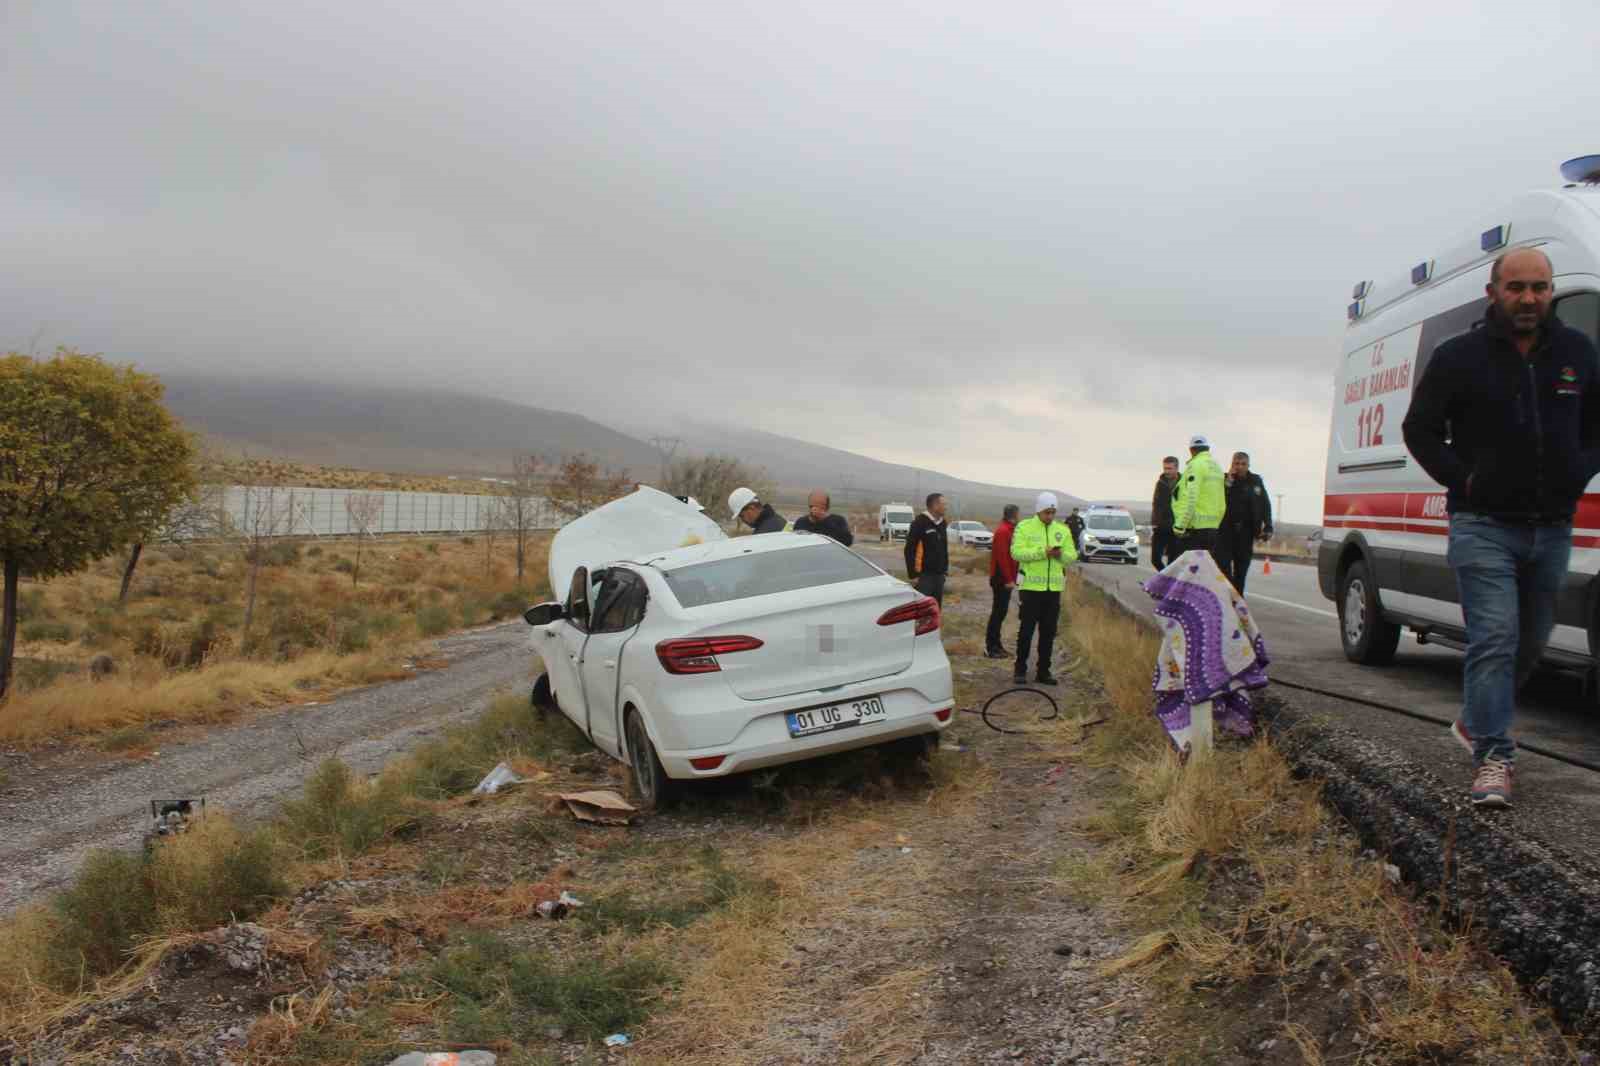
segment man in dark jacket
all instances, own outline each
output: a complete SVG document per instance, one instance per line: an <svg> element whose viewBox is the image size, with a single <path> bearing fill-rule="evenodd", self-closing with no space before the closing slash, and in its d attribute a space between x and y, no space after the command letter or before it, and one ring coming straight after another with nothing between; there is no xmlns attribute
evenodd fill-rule
<svg viewBox="0 0 1600 1066"><path fill-rule="evenodd" d="M754 534L761 534L785 531L787 521L768 504L764 503L755 492L747 487L741 487L730 493L729 506L733 516L736 520L751 527Z"/></svg>
<svg viewBox="0 0 1600 1066"><path fill-rule="evenodd" d="M944 587L948 572L947 524L945 519L946 503L941 493L931 493L926 498L926 510L915 518L909 527L905 547L905 558L907 575L919 592L932 597L942 605Z"/></svg>
<svg viewBox="0 0 1600 1066"><path fill-rule="evenodd" d="M1235 588L1243 595L1253 556L1254 543L1268 539L1273 534L1270 500L1260 476L1250 471L1248 453L1235 452L1225 485L1226 508L1218 534L1219 553L1223 571Z"/></svg>
<svg viewBox="0 0 1600 1066"><path fill-rule="evenodd" d="M1180 475L1180 463L1176 456L1166 456L1162 462L1162 472L1156 483L1152 500L1152 530L1151 549L1152 565L1157 570L1161 570L1173 560L1179 553L1173 527L1172 493Z"/></svg>
<svg viewBox="0 0 1600 1066"><path fill-rule="evenodd" d="M1006 658L1012 654L1001 645L1001 631L1017 581L1018 565L1011 555L1011 546L1014 530L1019 517L1018 505L1005 505L1002 517L993 534L989 564L989 581L993 595L992 606L986 632L986 655L990 658Z"/></svg>
<svg viewBox="0 0 1600 1066"><path fill-rule="evenodd" d="M1446 488L1449 523L1447 559L1455 575L1467 631L1462 714L1450 727L1454 738L1472 752L1476 768L1470 797L1475 806L1509 807L1515 746L1510 734L1518 688L1537 664L1552 629L1557 595L1568 572L1573 518L1579 498L1600 466L1600 367L1590 339L1552 316L1553 272L1549 259L1536 248L1508 252L1495 261L1486 290L1490 301L1483 324L1438 346L1417 383L1402 429L1407 447L1427 473Z"/></svg>
<svg viewBox="0 0 1600 1066"><path fill-rule="evenodd" d="M1075 507L1065 521L1072 534L1076 552L1081 555L1083 534L1085 527L1085 521L1081 514L1080 509Z"/></svg>
<svg viewBox="0 0 1600 1066"><path fill-rule="evenodd" d="M853 535L846 520L843 516L830 513L831 501L829 494L821 490L813 490L808 496L808 512L793 523L793 531L814 533L827 536L847 546L853 544Z"/></svg>

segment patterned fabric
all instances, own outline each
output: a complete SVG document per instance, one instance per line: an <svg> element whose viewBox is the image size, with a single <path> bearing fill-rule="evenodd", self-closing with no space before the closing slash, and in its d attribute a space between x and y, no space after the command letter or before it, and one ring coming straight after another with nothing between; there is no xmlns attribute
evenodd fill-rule
<svg viewBox="0 0 1600 1066"><path fill-rule="evenodd" d="M1153 681L1156 698L1155 712L1178 751L1187 751L1194 739L1193 712L1196 706L1209 702L1214 724L1238 736L1251 736L1255 722L1247 690L1262 688L1269 682L1265 670L1269 662L1265 643L1243 598L1234 589L1207 551L1188 551L1141 586L1157 601L1154 610L1161 622L1163 637Z"/></svg>

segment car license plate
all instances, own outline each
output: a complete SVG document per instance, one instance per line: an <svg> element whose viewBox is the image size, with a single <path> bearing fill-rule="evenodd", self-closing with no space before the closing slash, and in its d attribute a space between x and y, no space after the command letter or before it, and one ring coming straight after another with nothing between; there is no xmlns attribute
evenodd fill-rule
<svg viewBox="0 0 1600 1066"><path fill-rule="evenodd" d="M879 697L869 696L843 703L786 713L786 720L791 737L800 738L886 720L886 711Z"/></svg>

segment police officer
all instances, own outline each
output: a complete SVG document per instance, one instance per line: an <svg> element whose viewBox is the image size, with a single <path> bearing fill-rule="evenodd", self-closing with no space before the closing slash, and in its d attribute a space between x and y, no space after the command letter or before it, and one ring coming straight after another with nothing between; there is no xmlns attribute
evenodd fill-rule
<svg viewBox="0 0 1600 1066"><path fill-rule="evenodd" d="M1032 640L1037 629L1039 640L1035 679L1038 684L1052 686L1057 684L1050 667L1064 581L1065 565L1075 561L1078 556L1071 532L1065 522L1057 522L1058 502L1053 493L1042 492L1037 496L1035 515L1017 525L1013 534L1010 550L1020 569L1020 624L1017 640L1014 681L1018 686L1027 684L1027 668Z"/></svg>
<svg viewBox="0 0 1600 1066"><path fill-rule="evenodd" d="M1225 485L1223 472L1210 453L1210 443L1204 435L1195 435L1190 442L1190 459L1173 490L1174 533L1178 540L1179 551L1204 550L1217 554L1218 531L1225 511Z"/></svg>
<svg viewBox="0 0 1600 1066"><path fill-rule="evenodd" d="M1237 452L1233 455L1225 486L1225 513L1219 532L1219 564L1235 588L1243 594L1252 559L1254 543L1269 539L1272 534L1272 517L1269 497L1260 476L1249 470L1250 457L1245 452Z"/></svg>

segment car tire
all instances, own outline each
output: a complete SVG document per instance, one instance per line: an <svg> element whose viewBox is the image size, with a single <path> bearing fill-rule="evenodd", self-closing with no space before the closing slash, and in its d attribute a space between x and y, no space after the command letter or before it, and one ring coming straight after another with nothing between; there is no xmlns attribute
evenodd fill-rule
<svg viewBox="0 0 1600 1066"><path fill-rule="evenodd" d="M530 704L534 710L538 719L543 720L551 707L556 706L548 674L543 674L535 681L530 693Z"/></svg>
<svg viewBox="0 0 1600 1066"><path fill-rule="evenodd" d="M681 784L669 777L661 764L638 711L631 707L626 711L625 734L631 781L638 807L644 811L660 810L670 806L677 798Z"/></svg>
<svg viewBox="0 0 1600 1066"><path fill-rule="evenodd" d="M1365 665L1386 665L1393 660L1401 634L1401 626L1383 619L1376 586L1365 560L1357 560L1347 567L1339 581L1337 602L1341 641L1347 660Z"/></svg>
<svg viewBox="0 0 1600 1066"><path fill-rule="evenodd" d="M917 758L930 757L936 752L939 745L940 733L931 732L893 739L880 746L883 753L892 758Z"/></svg>

